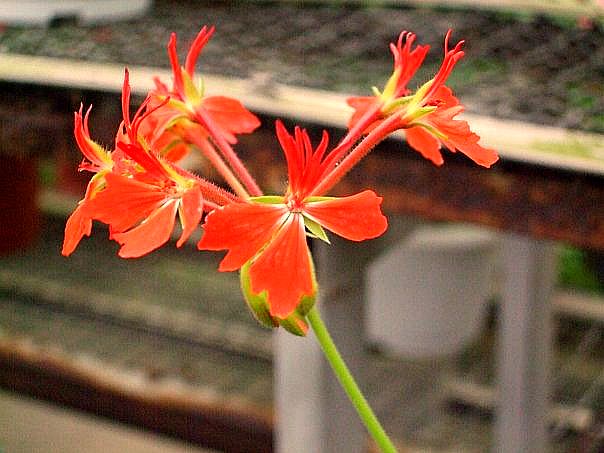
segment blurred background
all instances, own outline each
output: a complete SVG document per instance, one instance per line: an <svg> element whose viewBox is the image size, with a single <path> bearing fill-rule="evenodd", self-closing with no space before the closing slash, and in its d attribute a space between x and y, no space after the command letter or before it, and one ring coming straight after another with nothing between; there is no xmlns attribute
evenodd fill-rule
<svg viewBox="0 0 604 453"><path fill-rule="evenodd" d="M334 141L344 133L348 111L343 103L347 95L369 95L372 85L381 88L393 70L388 46L403 29L417 33L417 43L432 45L430 54L410 86L415 89L438 71L445 32L452 27L454 42L464 38L466 54L448 80L486 144L501 151L502 160L491 170L476 169L460 156L446 155L443 169L434 169L397 139L385 143L338 190L349 193L361 184L374 185L383 196L391 225L387 236L355 251L336 241L331 251L316 249L328 320L384 425L404 451L465 452L502 451L598 452L604 449L604 183L604 6L598 0L388 1L66 1L0 1L0 452L143 451L318 452L314 444L287 444L299 434L316 428L289 422L296 390L311 382L318 393L308 397L312 407L301 412L310 418L317 415L316 399L331 401L331 389L306 370L316 362L301 363L310 340L292 343L259 326L243 304L237 275L216 272L219 256L197 252L194 241L178 250L171 244L138 260L121 260L101 224L68 260L60 255L65 220L84 193L89 175L75 172L81 159L72 136L74 110L92 104L91 138L110 148L121 117L119 95L124 64L129 66L138 103L156 73L169 82L169 62L165 48L171 32L178 32L180 58L203 24L213 24L218 29L197 64L211 92L236 97L262 118L259 132L240 139L237 149L267 191L284 187L285 169L272 131L275 118L306 126L315 137L326 127ZM545 441L506 430L497 415L505 403L503 383L520 393L517 418L534 412L545 428ZM331 431L337 423L326 422L313 433L323 451L353 451ZM538 251L516 265L508 250L520 241ZM505 299L526 283L525 305L511 306ZM192 158L189 166L204 175L204 161ZM378 451L363 437L358 451ZM332 404L333 420L349 408ZM521 357L519 371L504 368ZM515 266L520 276L509 276Z"/></svg>

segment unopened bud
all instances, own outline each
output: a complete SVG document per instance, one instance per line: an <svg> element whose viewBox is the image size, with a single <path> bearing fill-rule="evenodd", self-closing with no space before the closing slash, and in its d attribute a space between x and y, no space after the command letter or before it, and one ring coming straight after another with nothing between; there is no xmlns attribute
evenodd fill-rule
<svg viewBox="0 0 604 453"><path fill-rule="evenodd" d="M251 286L251 281L249 273L250 261L240 269L240 280L242 292L245 300L254 317L264 326L268 328L282 327L292 334L300 336L305 336L308 330L308 325L305 319L307 314L315 303L317 290L317 285L313 270L313 288L314 290L312 295L304 295L300 300L294 311L287 318L282 318L271 315L267 291L265 290L257 294L252 291Z"/></svg>

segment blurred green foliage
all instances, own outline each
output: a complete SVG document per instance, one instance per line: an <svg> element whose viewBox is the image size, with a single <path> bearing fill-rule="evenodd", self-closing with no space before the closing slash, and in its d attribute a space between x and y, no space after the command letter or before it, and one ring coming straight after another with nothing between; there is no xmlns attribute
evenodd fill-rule
<svg viewBox="0 0 604 453"><path fill-rule="evenodd" d="M565 246L560 251L558 267L558 284L563 287L570 287L581 290L604 293L604 283L599 280L594 270L589 267L586 251L581 250L573 247Z"/></svg>

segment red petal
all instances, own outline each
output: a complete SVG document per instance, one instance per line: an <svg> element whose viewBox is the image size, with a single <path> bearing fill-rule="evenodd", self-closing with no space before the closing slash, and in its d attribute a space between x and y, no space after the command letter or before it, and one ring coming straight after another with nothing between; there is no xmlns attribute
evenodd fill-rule
<svg viewBox="0 0 604 453"><path fill-rule="evenodd" d="M179 216L183 230L181 236L177 242L177 247L181 247L183 243L187 240L192 233L197 227L201 220L203 209L203 197L199 186L195 186L183 194L179 208Z"/></svg>
<svg viewBox="0 0 604 453"><path fill-rule="evenodd" d="M184 157L188 155L190 148L185 142L176 142L181 138L173 134L167 132L161 136L153 145L162 150L162 155L164 159L174 163L181 161Z"/></svg>
<svg viewBox="0 0 604 453"><path fill-rule="evenodd" d="M178 200L171 200L156 210L138 226L124 233L113 233L112 238L122 245L118 253L121 258L135 258L146 254L165 244L169 239L174 226L175 216L178 206Z"/></svg>
<svg viewBox="0 0 604 453"><path fill-rule="evenodd" d="M92 220L90 216L86 211L86 208L83 202L81 202L76 208L67 221L65 229L64 243L62 249L62 255L67 256L71 254L84 236L91 236Z"/></svg>
<svg viewBox="0 0 604 453"><path fill-rule="evenodd" d="M179 62L176 47L176 43L177 39L175 33L172 33L168 45L168 53L170 61L172 67L174 91L182 98L184 94L184 86L182 74L182 70Z"/></svg>
<svg viewBox="0 0 604 453"><path fill-rule="evenodd" d="M231 98L220 96L212 96L204 99L202 105L223 132L227 140L231 143L236 143L237 141L234 134L249 133L253 131L260 126L260 122L258 118L250 112L237 100Z"/></svg>
<svg viewBox="0 0 604 453"><path fill-rule="evenodd" d="M84 116L82 116L83 108L81 104L79 111L74 113L74 134L78 147L87 160L93 165L80 167L87 170L96 172L100 169L108 166L109 155L101 146L97 144L90 138L88 130L88 119L92 106L88 108Z"/></svg>
<svg viewBox="0 0 604 453"><path fill-rule="evenodd" d="M437 110L430 120L433 125L448 138L442 141L452 152L458 150L480 165L489 167L498 160L498 156L495 150L483 147L478 144L480 137L471 131L467 122L462 120L454 120L453 117L458 114L460 106L444 109L441 111Z"/></svg>
<svg viewBox="0 0 604 453"><path fill-rule="evenodd" d="M499 158L496 151L492 149L483 147L474 141L472 140L460 140L455 138L451 141L456 148L471 159L478 164L488 168L496 162L497 162Z"/></svg>
<svg viewBox="0 0 604 453"><path fill-rule="evenodd" d="M108 173L105 177L107 185L91 202L91 216L94 218L110 225L113 231L122 232L136 224L145 218L164 201L167 195L157 187L136 180L111 173Z"/></svg>
<svg viewBox="0 0 604 453"><path fill-rule="evenodd" d="M128 156L144 168L147 173L159 179L164 178L169 178L169 174L165 168L163 163L154 155L152 151L145 150L139 143L133 144L129 144L121 142L118 142L117 146L121 150Z"/></svg>
<svg viewBox="0 0 604 453"><path fill-rule="evenodd" d="M186 57L185 64L185 70L190 74L188 75L193 76L195 68L196 63L199 55L211 37L216 27L212 26L208 29L208 27L204 25L194 40L190 47Z"/></svg>
<svg viewBox="0 0 604 453"><path fill-rule="evenodd" d="M426 158L430 160L437 165L442 165L444 162L443 158L440 152L440 143L438 139L433 136L423 128L419 126L417 126L405 130L407 142L413 148L421 153Z"/></svg>
<svg viewBox="0 0 604 453"><path fill-rule="evenodd" d="M400 74L397 83L397 89L395 95L400 96L407 94L409 90L405 87L417 71L423 62L430 48L430 45L417 45L412 51L411 48L417 36L410 32L401 32L396 45L392 44L389 45L394 57L394 64L395 70L399 70Z"/></svg>
<svg viewBox="0 0 604 453"><path fill-rule="evenodd" d="M139 135L143 137L148 145L161 156L172 162L176 162L182 158L188 151L187 145L182 143L182 134L175 133L175 128L174 124L184 117L182 112L164 105L147 116L140 122L138 130ZM162 103L154 101L149 104L149 108L154 108Z"/></svg>
<svg viewBox="0 0 604 453"><path fill-rule="evenodd" d="M436 91L432 98L432 101L438 101L438 104L444 105L448 108L460 105L458 98L453 95L452 89L444 85L440 87Z"/></svg>
<svg viewBox="0 0 604 453"><path fill-rule="evenodd" d="M241 203L233 203L213 211L209 214L203 227L205 232L198 244L198 248L204 250L229 250L220 264L219 271L232 271L238 269L257 254L269 241L275 232L282 224L288 214L286 206L281 204Z"/></svg>
<svg viewBox="0 0 604 453"><path fill-rule="evenodd" d="M362 117L377 101L376 97L372 96L368 96L364 97L352 97L347 99L348 105L356 110L351 117L348 124L349 129L353 127Z"/></svg>
<svg viewBox="0 0 604 453"><path fill-rule="evenodd" d="M257 294L267 290L270 315L283 318L288 316L293 312L303 296L313 294L315 290L313 284L310 256L305 237L303 218L300 214L292 214L269 245L253 263L250 268L250 278L252 291Z"/></svg>
<svg viewBox="0 0 604 453"><path fill-rule="evenodd" d="M366 190L358 194L352 196L307 203L304 206L304 212L326 228L347 239L357 241L379 237L387 228L387 218L382 214L380 206L383 199L370 190Z"/></svg>

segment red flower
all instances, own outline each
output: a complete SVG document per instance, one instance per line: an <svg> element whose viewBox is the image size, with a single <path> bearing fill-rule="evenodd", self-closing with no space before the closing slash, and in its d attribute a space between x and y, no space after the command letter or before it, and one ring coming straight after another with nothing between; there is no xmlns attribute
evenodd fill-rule
<svg viewBox="0 0 604 453"><path fill-rule="evenodd" d="M65 257L71 254L84 236L90 236L92 227L92 218L88 209L89 204L99 190L103 189L104 181L104 175L112 170L114 163L112 153L104 149L90 138L88 124L90 107L83 117L83 106L80 106L80 110L74 114L74 135L78 146L84 157L78 171L88 171L96 173L88 184L85 196L68 219L66 225L62 253Z"/></svg>
<svg viewBox="0 0 604 453"><path fill-rule="evenodd" d="M410 94L406 86L422 62L428 50L428 46L419 46L411 50L415 35L411 33L401 33L396 47L391 43L391 49L394 55L394 71L381 94L376 88L374 97L353 97L348 100L349 105L355 109L349 123L349 141L361 134L367 134L373 131L383 137L399 129L404 129L409 145L437 165L441 165L443 160L440 150L443 145L453 152L458 150L479 164L488 167L499 159L494 150L482 147L478 143L480 137L471 131L466 121L455 119L464 109L450 89L444 85L455 65L464 55L462 49L463 41L458 42L452 49L448 48L451 29L445 37L445 50L443 62L437 74L417 90L414 94Z"/></svg>
<svg viewBox="0 0 604 453"><path fill-rule="evenodd" d="M361 121L364 115L372 114L366 130L371 130L378 124L374 122L382 117L384 112L392 108L390 104L404 96L408 95L410 91L406 86L423 62L431 46L417 46L412 50L412 46L417 36L410 32L402 32L399 36L397 44L390 43L390 49L394 58L394 70L382 93L374 87L375 96L352 97L347 100L348 104L355 109L348 126L352 127Z"/></svg>
<svg viewBox="0 0 604 453"><path fill-rule="evenodd" d="M296 128L294 138L287 132L281 122L276 122L277 135L287 160L289 183L285 196L269 196L252 198L246 201L228 204L210 213L204 226L204 234L197 247L206 250L229 250L219 266L219 271L234 271L249 263L249 276L252 293L257 294L265 292L271 316L281 319L289 317L304 297L313 297L316 290L310 253L306 241L307 234L328 241L323 227L345 238L356 241L374 238L382 234L387 227L387 222L380 209L381 199L374 192L367 190L352 196L340 198L312 196L314 190L323 177L336 166L326 153L328 138L326 132L317 148L313 149L306 131Z"/></svg>
<svg viewBox="0 0 604 453"><path fill-rule="evenodd" d="M163 245L169 240L174 226L176 213L178 213L182 227L182 233L177 243L178 248L184 243L200 222L203 208L203 196L199 186L194 179L184 179L178 182L166 175L159 177L152 176L145 171L132 177L110 173L105 176L106 186L93 200L91 210L93 218L110 225L111 237L122 246L118 253L120 257L127 258L139 257L148 253Z"/></svg>
<svg viewBox="0 0 604 453"><path fill-rule="evenodd" d="M119 255L125 258L142 256L163 245L170 239L177 213L183 230L176 245L180 247L200 223L204 206L204 198L208 201L211 208L235 200L234 196L160 158L157 153L149 144L148 138L139 129L148 116L161 108L161 104L148 110L149 98L144 102L130 121L130 88L126 70L122 95L123 122L117 135L115 152L100 155L100 148L88 138L87 116L81 122L81 110L76 116L76 139L83 153L90 160L83 167L97 173L91 181L85 198L78 206L67 223L63 254L71 254L83 236L90 234L92 220L99 220L109 225L111 238L121 244Z"/></svg>
<svg viewBox="0 0 604 453"><path fill-rule="evenodd" d="M154 79L156 87L150 94L161 102L166 98L170 98L168 105L156 113L163 116L162 122L165 127L169 128L177 124L184 128L193 128L193 132L188 135L199 140L207 140L210 132L220 134L228 143L233 144L237 142L236 134L253 132L260 124L258 118L250 112L237 100L223 96L213 96L205 97L203 84L194 82L196 62L201 52L214 32L214 27L209 27L204 26L198 34L191 45L187 54L184 68L180 65L176 49L176 34L172 33L168 46L168 52L173 73L173 85L171 89L158 79ZM207 121L211 122L212 131L208 131Z"/></svg>

